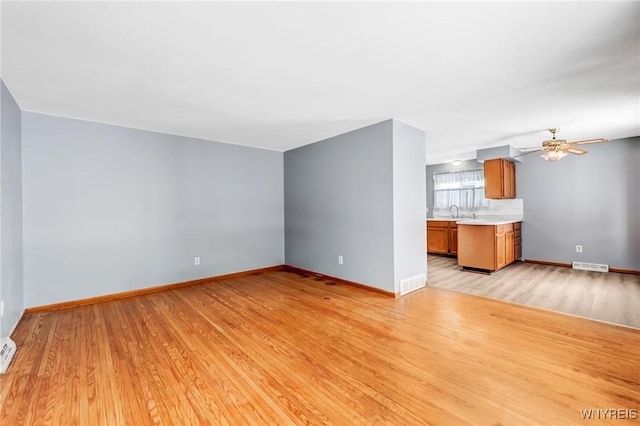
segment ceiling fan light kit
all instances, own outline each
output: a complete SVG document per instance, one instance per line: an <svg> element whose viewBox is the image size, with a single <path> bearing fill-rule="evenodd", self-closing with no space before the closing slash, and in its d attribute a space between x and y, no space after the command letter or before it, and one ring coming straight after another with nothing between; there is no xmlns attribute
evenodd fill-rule
<svg viewBox="0 0 640 426"><path fill-rule="evenodd" d="M549 150L544 152L544 153L540 156L546 160L553 161L558 161L565 157L567 153L563 151L558 149L559 150Z"/></svg>

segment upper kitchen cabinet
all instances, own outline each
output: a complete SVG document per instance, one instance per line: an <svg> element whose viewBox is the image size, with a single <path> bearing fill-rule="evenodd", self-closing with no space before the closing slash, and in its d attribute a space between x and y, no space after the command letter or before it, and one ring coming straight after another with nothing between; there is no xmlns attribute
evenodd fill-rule
<svg viewBox="0 0 640 426"><path fill-rule="evenodd" d="M501 158L484 161L485 196L488 199L512 199L516 197L515 166L513 162Z"/></svg>

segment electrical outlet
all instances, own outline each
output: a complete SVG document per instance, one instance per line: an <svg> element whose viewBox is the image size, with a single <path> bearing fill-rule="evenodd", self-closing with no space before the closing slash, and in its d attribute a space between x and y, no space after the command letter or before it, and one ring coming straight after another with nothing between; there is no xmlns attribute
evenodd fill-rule
<svg viewBox="0 0 640 426"><path fill-rule="evenodd" d="M582 245L576 245L576 251L577 253L581 253L583 252L583 248Z"/></svg>
<svg viewBox="0 0 640 426"><path fill-rule="evenodd" d="M4 307L5 303L3 299L1 302L0 300L0 317L3 317L4 313Z"/></svg>
<svg viewBox="0 0 640 426"><path fill-rule="evenodd" d="M200 265L200 257L194 257L194 265Z"/></svg>
<svg viewBox="0 0 640 426"><path fill-rule="evenodd" d="M342 265L343 263L343 256L338 256L338 264Z"/></svg>

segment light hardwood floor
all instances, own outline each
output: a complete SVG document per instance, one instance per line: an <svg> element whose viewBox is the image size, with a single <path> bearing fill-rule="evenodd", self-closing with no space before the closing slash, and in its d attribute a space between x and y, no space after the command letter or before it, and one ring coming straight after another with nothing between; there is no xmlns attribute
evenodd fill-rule
<svg viewBox="0 0 640 426"><path fill-rule="evenodd" d="M632 327L640 328L640 275L583 271L565 267L518 262L489 275L461 271L455 258L436 255L428 255L428 282L430 286L512 302Z"/></svg>
<svg viewBox="0 0 640 426"><path fill-rule="evenodd" d="M580 409L640 409L640 331L436 288L425 288L399 299L298 273L277 271L92 305L26 316L13 333L19 349L8 373L0 377L0 425L237 424L336 424L341 425L384 424L403 425L452 424L585 424ZM597 424L637 424L637 420L600 420Z"/></svg>

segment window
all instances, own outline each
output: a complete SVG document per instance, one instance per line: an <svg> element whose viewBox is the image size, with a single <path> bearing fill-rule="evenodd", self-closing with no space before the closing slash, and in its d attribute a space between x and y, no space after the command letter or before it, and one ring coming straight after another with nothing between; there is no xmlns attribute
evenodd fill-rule
<svg viewBox="0 0 640 426"><path fill-rule="evenodd" d="M484 195L484 173L482 169L479 170L472 170L451 172L433 173L434 189L434 210L447 210L452 205L456 205L461 210L481 209L487 207L488 203Z"/></svg>

